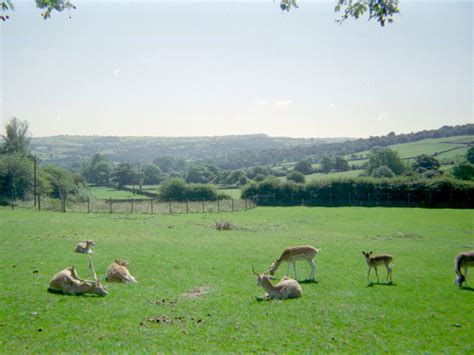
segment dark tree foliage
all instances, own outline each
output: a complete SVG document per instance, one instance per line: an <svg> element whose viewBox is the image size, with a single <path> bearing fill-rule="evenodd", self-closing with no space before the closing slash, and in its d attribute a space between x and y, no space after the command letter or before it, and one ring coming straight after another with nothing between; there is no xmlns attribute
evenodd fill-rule
<svg viewBox="0 0 474 355"><path fill-rule="evenodd" d="M440 165L439 161L435 158L431 156L424 154L420 155L415 158L415 162L413 164L413 168L414 170L423 169L422 172L428 170L435 170L439 169Z"/></svg>
<svg viewBox="0 0 474 355"><path fill-rule="evenodd" d="M161 170L157 165L153 164L146 164L143 170L144 178L144 184L149 185L154 185L159 184L162 180L163 179Z"/></svg>
<svg viewBox="0 0 474 355"><path fill-rule="evenodd" d="M14 153L12 154L8 154L0 155L0 203L4 204L16 199L25 199L30 191L33 183L33 168L31 160L23 155L18 153Z"/></svg>
<svg viewBox="0 0 474 355"><path fill-rule="evenodd" d="M340 156L337 156L335 159L334 166L334 170L341 172L350 170L349 164L345 158Z"/></svg>
<svg viewBox="0 0 474 355"><path fill-rule="evenodd" d="M82 165L82 174L87 181L98 186L110 186L113 172L114 168L113 163L107 158L103 155L95 153L92 158L86 161Z"/></svg>
<svg viewBox="0 0 474 355"><path fill-rule="evenodd" d="M369 156L368 164L366 170L369 175L372 175L376 169L385 166L389 168L395 175L400 175L405 171L405 167L398 153L388 148L374 148Z"/></svg>
<svg viewBox="0 0 474 355"><path fill-rule="evenodd" d="M113 179L119 188L128 185L141 185L143 181L143 174L135 169L132 164L128 163L121 163L115 170Z"/></svg>
<svg viewBox="0 0 474 355"><path fill-rule="evenodd" d="M463 180L474 180L474 164L473 164L466 162L458 165L453 168L453 176L458 179Z"/></svg>
<svg viewBox="0 0 474 355"><path fill-rule="evenodd" d="M0 149L0 153L9 154L18 153L16 154L27 155L29 152L29 145L31 141L31 137L29 131L29 125L27 121L23 121L16 118L17 117L12 117L5 126L5 134L2 135L3 145Z"/></svg>
<svg viewBox="0 0 474 355"><path fill-rule="evenodd" d="M335 164L334 160L330 157L328 156L324 156L321 161L321 165L320 168L323 173L328 173L333 170Z"/></svg>
<svg viewBox="0 0 474 355"><path fill-rule="evenodd" d="M44 10L40 15L45 19L51 18L51 13L54 11L62 12L63 10L70 9L76 9L75 5L68 0L36 0L36 7L40 9ZM0 16L0 20L6 21L10 17L6 14L11 10L15 10L14 9L13 1L9 0L0 1L0 9L1 11Z"/></svg>
<svg viewBox="0 0 474 355"><path fill-rule="evenodd" d="M466 158L469 163L474 164L474 146L471 146L468 150L466 154Z"/></svg>
<svg viewBox="0 0 474 355"><path fill-rule="evenodd" d="M48 185L49 195L54 198L64 199L70 194L75 194L78 190L78 185L75 180L74 176L71 172L56 166L48 165L42 169L42 177L47 180Z"/></svg>
<svg viewBox="0 0 474 355"><path fill-rule="evenodd" d="M296 182L297 183L304 183L305 181L305 176L300 172L295 170L295 171L290 172L287 176L287 180Z"/></svg>
<svg viewBox="0 0 474 355"><path fill-rule="evenodd" d="M295 171L298 171L304 175L307 175L312 173L313 171L312 167L312 163L311 159L307 158L305 159L303 159L297 162L294 168Z"/></svg>
<svg viewBox="0 0 474 355"><path fill-rule="evenodd" d="M201 184L186 184L185 180L179 179L171 179L164 182L160 187L159 193L161 200L170 201L189 201L212 200L217 200L219 197L216 186L215 185Z"/></svg>

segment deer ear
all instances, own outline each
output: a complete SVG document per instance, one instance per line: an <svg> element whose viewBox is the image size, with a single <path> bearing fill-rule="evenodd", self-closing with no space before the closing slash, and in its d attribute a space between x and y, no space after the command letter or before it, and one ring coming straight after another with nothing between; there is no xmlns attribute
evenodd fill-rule
<svg viewBox="0 0 474 355"><path fill-rule="evenodd" d="M370 251L369 254L373 254L373 251Z"/></svg>

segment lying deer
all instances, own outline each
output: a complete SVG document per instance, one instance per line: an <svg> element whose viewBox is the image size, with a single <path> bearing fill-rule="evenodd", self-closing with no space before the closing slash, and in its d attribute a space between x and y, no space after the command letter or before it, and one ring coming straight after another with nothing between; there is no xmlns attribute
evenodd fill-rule
<svg viewBox="0 0 474 355"><path fill-rule="evenodd" d="M78 243L75 249L75 252L89 254L93 253L92 252L91 247L97 245L91 240L85 240L84 242Z"/></svg>
<svg viewBox="0 0 474 355"><path fill-rule="evenodd" d="M129 263L125 261L116 259L108 268L107 273L106 280L109 282L124 282L122 283L131 282L136 282L136 280L130 273L128 269Z"/></svg>
<svg viewBox="0 0 474 355"><path fill-rule="evenodd" d="M89 293L98 295L99 296L105 296L108 294L104 287L100 284L92 264L91 258L89 261L89 266L96 281L89 281L79 278L74 266L66 268L54 275L50 282L48 291L54 293L62 293L72 295L76 295Z"/></svg>
<svg viewBox="0 0 474 355"><path fill-rule="evenodd" d="M302 296L302 290L300 285L297 281L287 277L286 276L281 279L279 283L274 286L271 284L270 280L276 279L274 277L269 275L256 273L254 269L252 268L253 273L257 276L257 286L263 287L266 292L263 297L265 299L281 299L298 298Z"/></svg>
<svg viewBox="0 0 474 355"><path fill-rule="evenodd" d="M392 271L393 257L388 254L373 254L373 251L367 252L362 252L366 260L368 267L369 267L368 272L367 281L370 285L370 273L372 268L374 267L377 278L377 283L380 283L378 275L377 266L384 265L387 271L386 281L390 284L392 283ZM390 282L389 280L390 277Z"/></svg>
<svg viewBox="0 0 474 355"><path fill-rule="evenodd" d="M457 275L455 282L457 283L459 287L462 287L463 283L467 283L467 272L469 267L473 267L474 265L474 249L473 251L463 252L460 253L456 256L455 261L455 271ZM464 275L461 271L461 268L464 268Z"/></svg>
<svg viewBox="0 0 474 355"><path fill-rule="evenodd" d="M270 275L274 275L277 269L278 269L282 262L288 262L288 267L286 275L288 277L290 265L292 265L295 273L295 279L297 279L296 266L295 262L298 260L306 260L311 268L310 276L310 280L314 280L314 274L316 270L316 266L313 259L320 250L309 245L305 245L301 246L295 246L286 248L279 258L271 264L269 271Z"/></svg>

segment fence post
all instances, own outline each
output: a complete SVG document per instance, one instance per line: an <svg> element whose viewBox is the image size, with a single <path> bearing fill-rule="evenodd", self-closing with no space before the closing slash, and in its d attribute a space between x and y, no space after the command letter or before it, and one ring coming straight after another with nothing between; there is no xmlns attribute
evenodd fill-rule
<svg viewBox="0 0 474 355"><path fill-rule="evenodd" d="M204 213L205 209L205 204L203 199L202 201L202 213Z"/></svg>
<svg viewBox="0 0 474 355"><path fill-rule="evenodd" d="M14 200L12 200L11 203L11 209L14 210L14 205L15 207L14 203Z"/></svg>
<svg viewBox="0 0 474 355"><path fill-rule="evenodd" d="M150 199L151 209L151 214L153 214L153 198Z"/></svg>
<svg viewBox="0 0 474 355"><path fill-rule="evenodd" d="M172 214L172 203L170 199L169 204L169 214Z"/></svg>
<svg viewBox="0 0 474 355"><path fill-rule="evenodd" d="M245 210L247 210L247 199L245 199Z"/></svg>
<svg viewBox="0 0 474 355"><path fill-rule="evenodd" d="M37 202L38 200L38 211L41 211L41 199L39 193L37 197L38 198Z"/></svg>
<svg viewBox="0 0 474 355"><path fill-rule="evenodd" d="M87 212L90 213L90 197L88 197L87 204Z"/></svg>
<svg viewBox="0 0 474 355"><path fill-rule="evenodd" d="M109 203L109 213L112 213L112 199L110 196Z"/></svg>
<svg viewBox="0 0 474 355"><path fill-rule="evenodd" d="M134 200L132 196L131 201L131 212L133 215L134 211Z"/></svg>
<svg viewBox="0 0 474 355"><path fill-rule="evenodd" d="M220 203L218 198L217 203L217 211L219 214L220 210Z"/></svg>
<svg viewBox="0 0 474 355"><path fill-rule="evenodd" d="M188 215L189 211L189 203L187 199L186 201L186 212Z"/></svg>
<svg viewBox="0 0 474 355"><path fill-rule="evenodd" d="M232 198L231 202L232 200L232 212L234 212L234 199Z"/></svg>

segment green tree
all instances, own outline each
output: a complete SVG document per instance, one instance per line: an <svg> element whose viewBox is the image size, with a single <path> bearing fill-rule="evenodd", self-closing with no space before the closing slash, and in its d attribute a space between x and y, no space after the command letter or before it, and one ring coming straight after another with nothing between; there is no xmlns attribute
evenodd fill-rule
<svg viewBox="0 0 474 355"><path fill-rule="evenodd" d="M440 166L440 165L439 161L435 158L431 156L424 154L420 155L415 158L415 162L413 164L413 169L419 171L417 170L421 170L421 172L423 172L427 170L438 170Z"/></svg>
<svg viewBox="0 0 474 355"><path fill-rule="evenodd" d="M7 203L16 199L25 199L30 191L33 180L33 170L31 160L20 153L15 153L9 154L0 155L0 203Z"/></svg>
<svg viewBox="0 0 474 355"><path fill-rule="evenodd" d="M76 9L75 5L68 0L35 0L37 8L44 10L40 15L45 19L50 18L52 12L55 11L61 12L66 9ZM9 0L0 1L0 19L4 21L10 18L7 14L7 11L14 10L14 6L13 1Z"/></svg>
<svg viewBox="0 0 474 355"><path fill-rule="evenodd" d="M96 153L91 159L85 162L82 166L82 174L88 182L94 184L98 186L110 186L113 171L114 167L112 162L103 155Z"/></svg>
<svg viewBox="0 0 474 355"><path fill-rule="evenodd" d="M216 178L216 176L213 171L211 171L208 167L204 166L195 166L191 168L186 176L186 182L189 183L206 183L210 182Z"/></svg>
<svg viewBox="0 0 474 355"><path fill-rule="evenodd" d="M387 166L395 175L401 175L405 171L405 167L398 153L388 148L374 148L369 155L369 158L366 170L369 175L372 175L373 171L378 168L383 166Z"/></svg>
<svg viewBox="0 0 474 355"><path fill-rule="evenodd" d="M367 12L369 13L369 20L374 18L379 22L381 26L385 26L386 23L392 23L394 15L399 13L398 0L336 0L335 11L338 12L342 12L341 18L335 21L339 23L343 23L347 19L351 17L357 19ZM282 10L289 11L293 8L298 8L297 0L280 0L280 6Z"/></svg>
<svg viewBox="0 0 474 355"><path fill-rule="evenodd" d="M306 158L297 162L297 163L294 168L295 171L299 171L301 173L305 175L311 174L313 170L312 167L312 163L311 159L307 158Z"/></svg>
<svg viewBox="0 0 474 355"><path fill-rule="evenodd" d="M334 166L334 162L332 158L328 156L324 156L321 161L321 165L320 168L323 173L328 173L332 170Z"/></svg>
<svg viewBox="0 0 474 355"><path fill-rule="evenodd" d="M290 172L287 176L287 180L296 182L297 183L304 183L305 181L305 176L300 172L295 170L295 171Z"/></svg>
<svg viewBox="0 0 474 355"><path fill-rule="evenodd" d="M340 172L349 170L349 164L345 158L341 156L338 156L335 158L334 167L335 170Z"/></svg>
<svg viewBox="0 0 474 355"><path fill-rule="evenodd" d="M29 152L29 145L31 141L31 137L28 130L29 129L29 125L27 121L22 121L16 118L17 117L12 117L5 126L5 133L6 134L2 135L3 141L3 145L0 150L3 154L10 154L17 153L23 155L27 155Z"/></svg>
<svg viewBox="0 0 474 355"><path fill-rule="evenodd" d="M391 169L388 166L384 165L374 169L372 172L372 176L378 178L391 178L395 176L395 175Z"/></svg>
<svg viewBox="0 0 474 355"><path fill-rule="evenodd" d="M128 185L141 185L143 180L143 174L138 172L134 170L132 164L128 163L121 163L117 168L114 173L113 179L119 188Z"/></svg>
<svg viewBox="0 0 474 355"><path fill-rule="evenodd" d="M148 185L152 185L159 184L162 180L162 172L160 168L156 165L154 164L149 164L144 167L143 173L144 175L144 184Z"/></svg>
<svg viewBox="0 0 474 355"><path fill-rule="evenodd" d="M184 180L177 178L168 180L161 184L159 191L160 197L163 200L176 200L180 201L185 200L186 196L186 184Z"/></svg>
<svg viewBox="0 0 474 355"><path fill-rule="evenodd" d="M469 163L474 164L474 146L471 146L468 150L466 154L466 158Z"/></svg>
<svg viewBox="0 0 474 355"><path fill-rule="evenodd" d="M452 172L454 177L461 180L474 180L474 164L473 164L466 162L458 165L454 167Z"/></svg>
<svg viewBox="0 0 474 355"><path fill-rule="evenodd" d="M74 176L71 172L53 165L49 165L41 169L41 175L47 182L49 186L49 195L54 198L65 199L70 194L75 194L78 189Z"/></svg>

